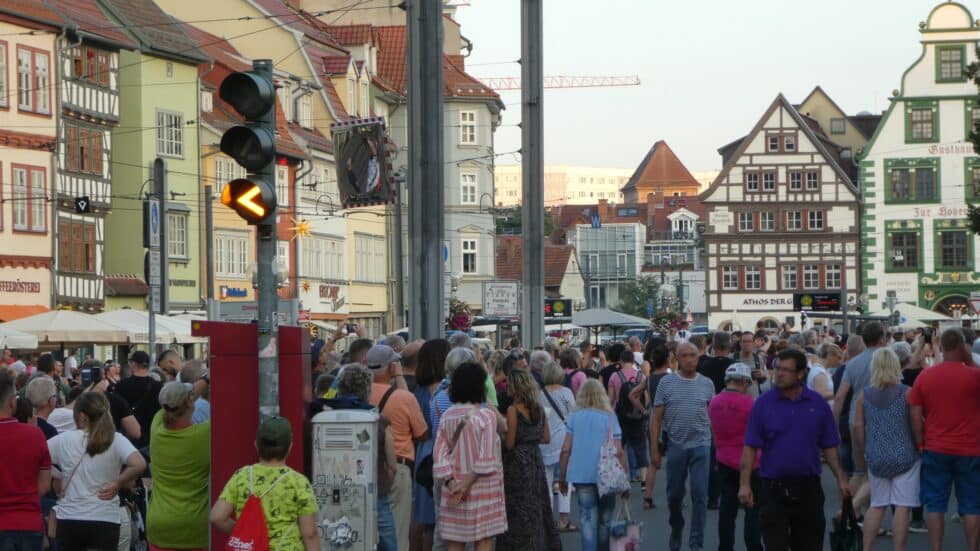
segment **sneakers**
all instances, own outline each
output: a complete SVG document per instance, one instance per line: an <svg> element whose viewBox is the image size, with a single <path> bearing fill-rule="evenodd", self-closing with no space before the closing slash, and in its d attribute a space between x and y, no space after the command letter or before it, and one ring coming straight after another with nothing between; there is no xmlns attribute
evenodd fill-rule
<svg viewBox="0 0 980 551"><path fill-rule="evenodd" d="M909 525L909 531L913 533L927 533L928 531L925 522L921 520L911 521Z"/></svg>

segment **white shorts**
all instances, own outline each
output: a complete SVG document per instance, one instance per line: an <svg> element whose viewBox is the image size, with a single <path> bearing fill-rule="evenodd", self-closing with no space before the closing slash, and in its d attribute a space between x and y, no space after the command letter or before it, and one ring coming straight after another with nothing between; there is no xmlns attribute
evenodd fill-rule
<svg viewBox="0 0 980 551"><path fill-rule="evenodd" d="M921 461L916 461L912 468L907 471L892 478L880 478L869 472L868 475L870 483L871 499L870 507L881 507L896 506L913 508L920 506L920 473Z"/></svg>

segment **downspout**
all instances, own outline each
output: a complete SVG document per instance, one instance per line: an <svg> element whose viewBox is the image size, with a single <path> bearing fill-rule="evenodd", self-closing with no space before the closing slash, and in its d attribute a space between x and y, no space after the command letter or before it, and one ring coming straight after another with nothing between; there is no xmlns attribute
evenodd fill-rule
<svg viewBox="0 0 980 551"><path fill-rule="evenodd" d="M293 273L296 274L292 283L294 297L302 304L299 295L300 287L298 281L300 276L300 272L299 268L300 264L300 247L301 239L296 239L296 252L291 259L293 266ZM305 171L300 172L306 165L305 161L301 159L299 164L296 168L296 174L295 178L296 186L295 201L294 206L295 212L298 212L300 200L298 190L300 180L313 172L312 154L311 150L311 160ZM299 216L297 213L297 221L299 221Z"/></svg>
<svg viewBox="0 0 980 551"><path fill-rule="evenodd" d="M202 210L210 207L205 201L210 202L211 198L205 191L202 180L202 171L203 165L201 151L201 88L201 80L199 75L195 81L196 109L198 120L196 125L197 141L197 172L199 180L198 187L198 227L200 232L202 224ZM203 232L204 236L205 254L205 289L199 289L199 307L206 309L205 292L207 298L212 298L214 286L213 255L213 236L208 232ZM210 221L210 217L205 216L205 227ZM209 70L213 70L213 62Z"/></svg>

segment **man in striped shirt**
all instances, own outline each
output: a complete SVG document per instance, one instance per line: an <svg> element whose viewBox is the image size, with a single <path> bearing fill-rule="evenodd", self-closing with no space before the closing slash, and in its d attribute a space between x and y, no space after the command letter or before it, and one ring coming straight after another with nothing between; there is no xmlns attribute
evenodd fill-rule
<svg viewBox="0 0 980 551"><path fill-rule="evenodd" d="M659 383L654 400L653 426L650 434L660 434L663 426L667 431L666 460L667 492L670 530L669 551L679 551L681 547L684 523L682 508L685 495L686 478L690 475L692 514L688 545L691 551L702 551L706 517L711 441L711 432L708 407L715 393L712 381L697 372L699 350L692 343L684 342L677 346L678 373L667 374ZM654 442L651 446L653 453L653 464L659 469L663 460L658 445Z"/></svg>

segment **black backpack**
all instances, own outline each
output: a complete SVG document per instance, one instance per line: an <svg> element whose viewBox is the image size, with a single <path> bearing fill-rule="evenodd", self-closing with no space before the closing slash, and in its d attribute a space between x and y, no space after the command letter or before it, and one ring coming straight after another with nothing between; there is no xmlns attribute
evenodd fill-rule
<svg viewBox="0 0 980 551"><path fill-rule="evenodd" d="M641 421L645 416L645 411L641 409L637 409L634 404L630 401L629 396L633 389L638 385L642 383L642 373L638 371L632 382L627 380L621 370L616 372L621 382L616 407L616 413L621 421Z"/></svg>

